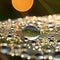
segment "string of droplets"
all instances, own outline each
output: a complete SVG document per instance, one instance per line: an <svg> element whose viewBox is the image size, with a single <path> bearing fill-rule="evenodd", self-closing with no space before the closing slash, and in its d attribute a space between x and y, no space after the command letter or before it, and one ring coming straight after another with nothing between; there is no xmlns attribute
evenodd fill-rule
<svg viewBox="0 0 60 60"><path fill-rule="evenodd" d="M0 22L0 45L1 49L0 47L0 52L4 54L8 54L14 56L14 55L18 56L22 56L20 57L25 58L30 59L31 57L31 56L35 58L39 57L37 58L42 59L47 59L45 58L53 59L52 55L56 52L59 52L60 50L59 51L60 47L60 37L59 39L60 33L60 15L50 15L48 16L43 16L39 17L33 16L27 16L23 18L19 18L14 20L9 19L6 21ZM26 26L30 26L29 25L35 26L40 32L40 37L34 41L31 41L23 37L22 33L22 29ZM47 52L49 54L47 54L48 56L49 57L44 56L46 55Z"/></svg>

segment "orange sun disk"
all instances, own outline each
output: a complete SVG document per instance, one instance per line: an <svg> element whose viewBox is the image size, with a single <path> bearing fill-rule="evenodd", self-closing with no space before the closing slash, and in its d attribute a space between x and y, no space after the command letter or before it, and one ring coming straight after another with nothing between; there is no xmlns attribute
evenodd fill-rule
<svg viewBox="0 0 60 60"><path fill-rule="evenodd" d="M34 1L35 0L12 0L12 4L15 9L21 12L25 12L29 10L29 8L30 10L33 5Z"/></svg>

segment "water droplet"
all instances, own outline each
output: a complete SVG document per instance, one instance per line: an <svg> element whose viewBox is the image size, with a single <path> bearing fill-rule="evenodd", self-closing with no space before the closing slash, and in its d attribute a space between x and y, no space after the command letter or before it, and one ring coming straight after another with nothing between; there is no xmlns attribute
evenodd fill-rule
<svg viewBox="0 0 60 60"><path fill-rule="evenodd" d="M10 51L11 50L10 47L4 46L2 46L1 51L1 53L6 54L8 54Z"/></svg>
<svg viewBox="0 0 60 60"><path fill-rule="evenodd" d="M28 25L30 26L25 26L23 30L23 33L24 37L28 39L29 40L36 40L40 35L40 31L34 26Z"/></svg>
<svg viewBox="0 0 60 60"><path fill-rule="evenodd" d="M26 58L28 55L28 53L23 51L21 55L22 58Z"/></svg>

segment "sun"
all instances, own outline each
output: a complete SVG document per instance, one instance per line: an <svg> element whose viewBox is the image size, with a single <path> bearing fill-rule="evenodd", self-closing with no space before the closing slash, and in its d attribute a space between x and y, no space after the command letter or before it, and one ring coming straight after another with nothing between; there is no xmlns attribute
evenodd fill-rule
<svg viewBox="0 0 60 60"><path fill-rule="evenodd" d="M21 12L25 12L31 9L32 5L33 7L34 0L12 0L12 4L15 9Z"/></svg>

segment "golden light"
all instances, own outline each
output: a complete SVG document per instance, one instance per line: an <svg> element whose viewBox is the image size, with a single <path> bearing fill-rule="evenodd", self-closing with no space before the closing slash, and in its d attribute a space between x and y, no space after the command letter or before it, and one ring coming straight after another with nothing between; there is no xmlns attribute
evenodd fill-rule
<svg viewBox="0 0 60 60"><path fill-rule="evenodd" d="M29 8L30 10L33 5L34 1L35 0L12 0L12 4L15 9L21 12L25 12L29 10Z"/></svg>

